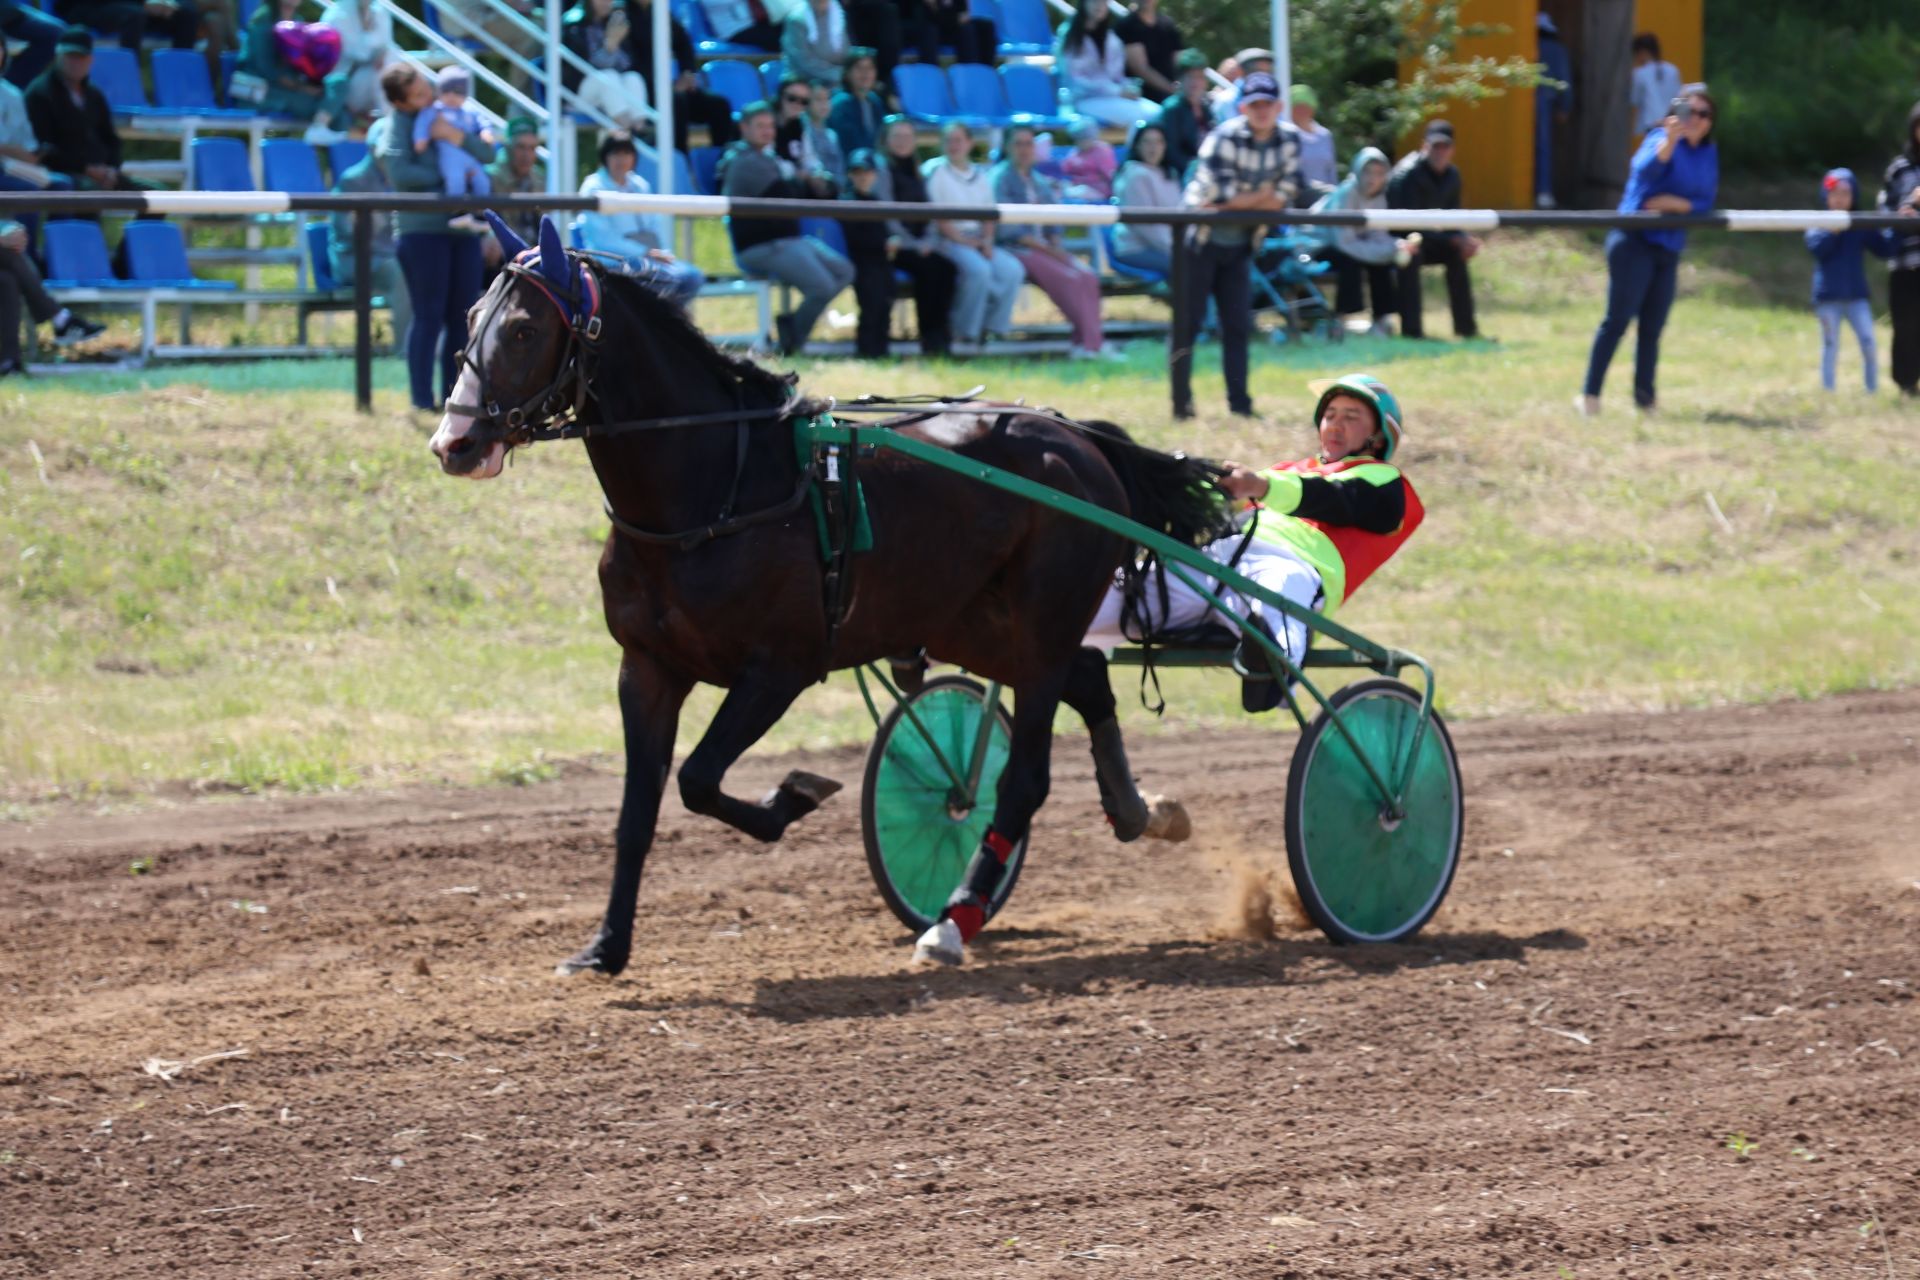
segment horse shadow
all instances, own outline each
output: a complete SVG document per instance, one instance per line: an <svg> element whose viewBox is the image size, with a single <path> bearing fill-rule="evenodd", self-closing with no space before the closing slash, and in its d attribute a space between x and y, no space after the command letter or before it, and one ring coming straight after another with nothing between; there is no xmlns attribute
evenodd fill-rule
<svg viewBox="0 0 1920 1280"><path fill-rule="evenodd" d="M878 974L762 979L749 1002L702 999L674 1002L673 1007L720 1004L738 1012L786 1023L896 1016L944 999L987 999L1010 1006L1063 998L1102 998L1117 991L1155 988L1222 989L1277 986L1310 987L1415 969L1527 958L1531 951L1583 951L1587 939L1569 930L1551 929L1522 937L1487 931L1428 934L1402 944L1343 946L1312 938L1241 941L1177 940L1089 953L1084 938L1070 938L1047 929L991 933L964 969L908 969ZM654 1001L614 1001L614 1008L657 1014L669 1006ZM1039 952L1012 953L1008 943L1057 943Z"/></svg>

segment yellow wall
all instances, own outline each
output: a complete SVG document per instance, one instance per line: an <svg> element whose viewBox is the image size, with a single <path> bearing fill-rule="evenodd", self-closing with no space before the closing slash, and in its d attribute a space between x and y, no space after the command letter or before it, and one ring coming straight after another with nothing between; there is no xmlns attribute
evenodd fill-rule
<svg viewBox="0 0 1920 1280"><path fill-rule="evenodd" d="M1635 32L1653 32L1661 42L1663 58L1677 66L1684 83L1704 80L1704 0L1639 0L1635 7Z"/></svg>
<svg viewBox="0 0 1920 1280"><path fill-rule="evenodd" d="M1441 113L1454 125L1456 137L1455 162L1462 176L1462 202L1465 207L1513 209L1532 208L1531 180L1534 119L1534 92L1511 92L1470 105L1451 104ZM1463 60L1478 56L1502 59L1518 55L1532 60L1537 50L1535 31L1538 0L1465 0L1461 7L1462 23L1498 25L1508 29L1501 33L1461 40L1455 56ZM1405 142L1408 150L1419 148L1422 134L1418 130Z"/></svg>

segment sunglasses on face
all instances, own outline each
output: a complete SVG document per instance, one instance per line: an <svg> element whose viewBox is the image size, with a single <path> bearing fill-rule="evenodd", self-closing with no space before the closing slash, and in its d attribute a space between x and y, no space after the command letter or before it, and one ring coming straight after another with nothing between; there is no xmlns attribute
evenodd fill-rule
<svg viewBox="0 0 1920 1280"><path fill-rule="evenodd" d="M789 105L808 105L810 101L810 96L804 95L791 95L784 98L783 102Z"/></svg>

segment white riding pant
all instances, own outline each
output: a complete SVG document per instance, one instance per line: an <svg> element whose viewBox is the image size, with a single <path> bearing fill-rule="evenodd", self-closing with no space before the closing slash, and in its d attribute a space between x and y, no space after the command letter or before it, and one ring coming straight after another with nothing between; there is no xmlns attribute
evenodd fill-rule
<svg viewBox="0 0 1920 1280"><path fill-rule="evenodd" d="M1236 570L1269 591L1309 609L1320 610L1325 602L1320 574L1287 549L1255 539L1247 543ZM1193 628L1218 611L1170 571L1166 575L1166 610L1162 618L1158 582L1149 583L1140 607L1152 635ZM1201 582L1240 617L1261 616L1295 664L1302 662L1311 639L1306 624L1254 600L1248 600L1213 578ZM1084 639L1084 646L1108 650L1120 645L1138 643L1141 637L1123 633L1121 577L1117 573ZM1243 543L1243 535L1234 533L1200 549L1208 558L1225 565Z"/></svg>

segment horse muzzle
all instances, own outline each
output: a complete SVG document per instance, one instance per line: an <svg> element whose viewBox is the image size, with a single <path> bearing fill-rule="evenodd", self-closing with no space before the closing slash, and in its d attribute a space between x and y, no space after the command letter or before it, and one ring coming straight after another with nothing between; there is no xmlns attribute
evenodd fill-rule
<svg viewBox="0 0 1920 1280"><path fill-rule="evenodd" d="M504 440L483 441L474 431L475 420L468 416L449 412L443 419L430 442L430 448L439 459L445 474L479 480L497 477L504 468L507 445Z"/></svg>

